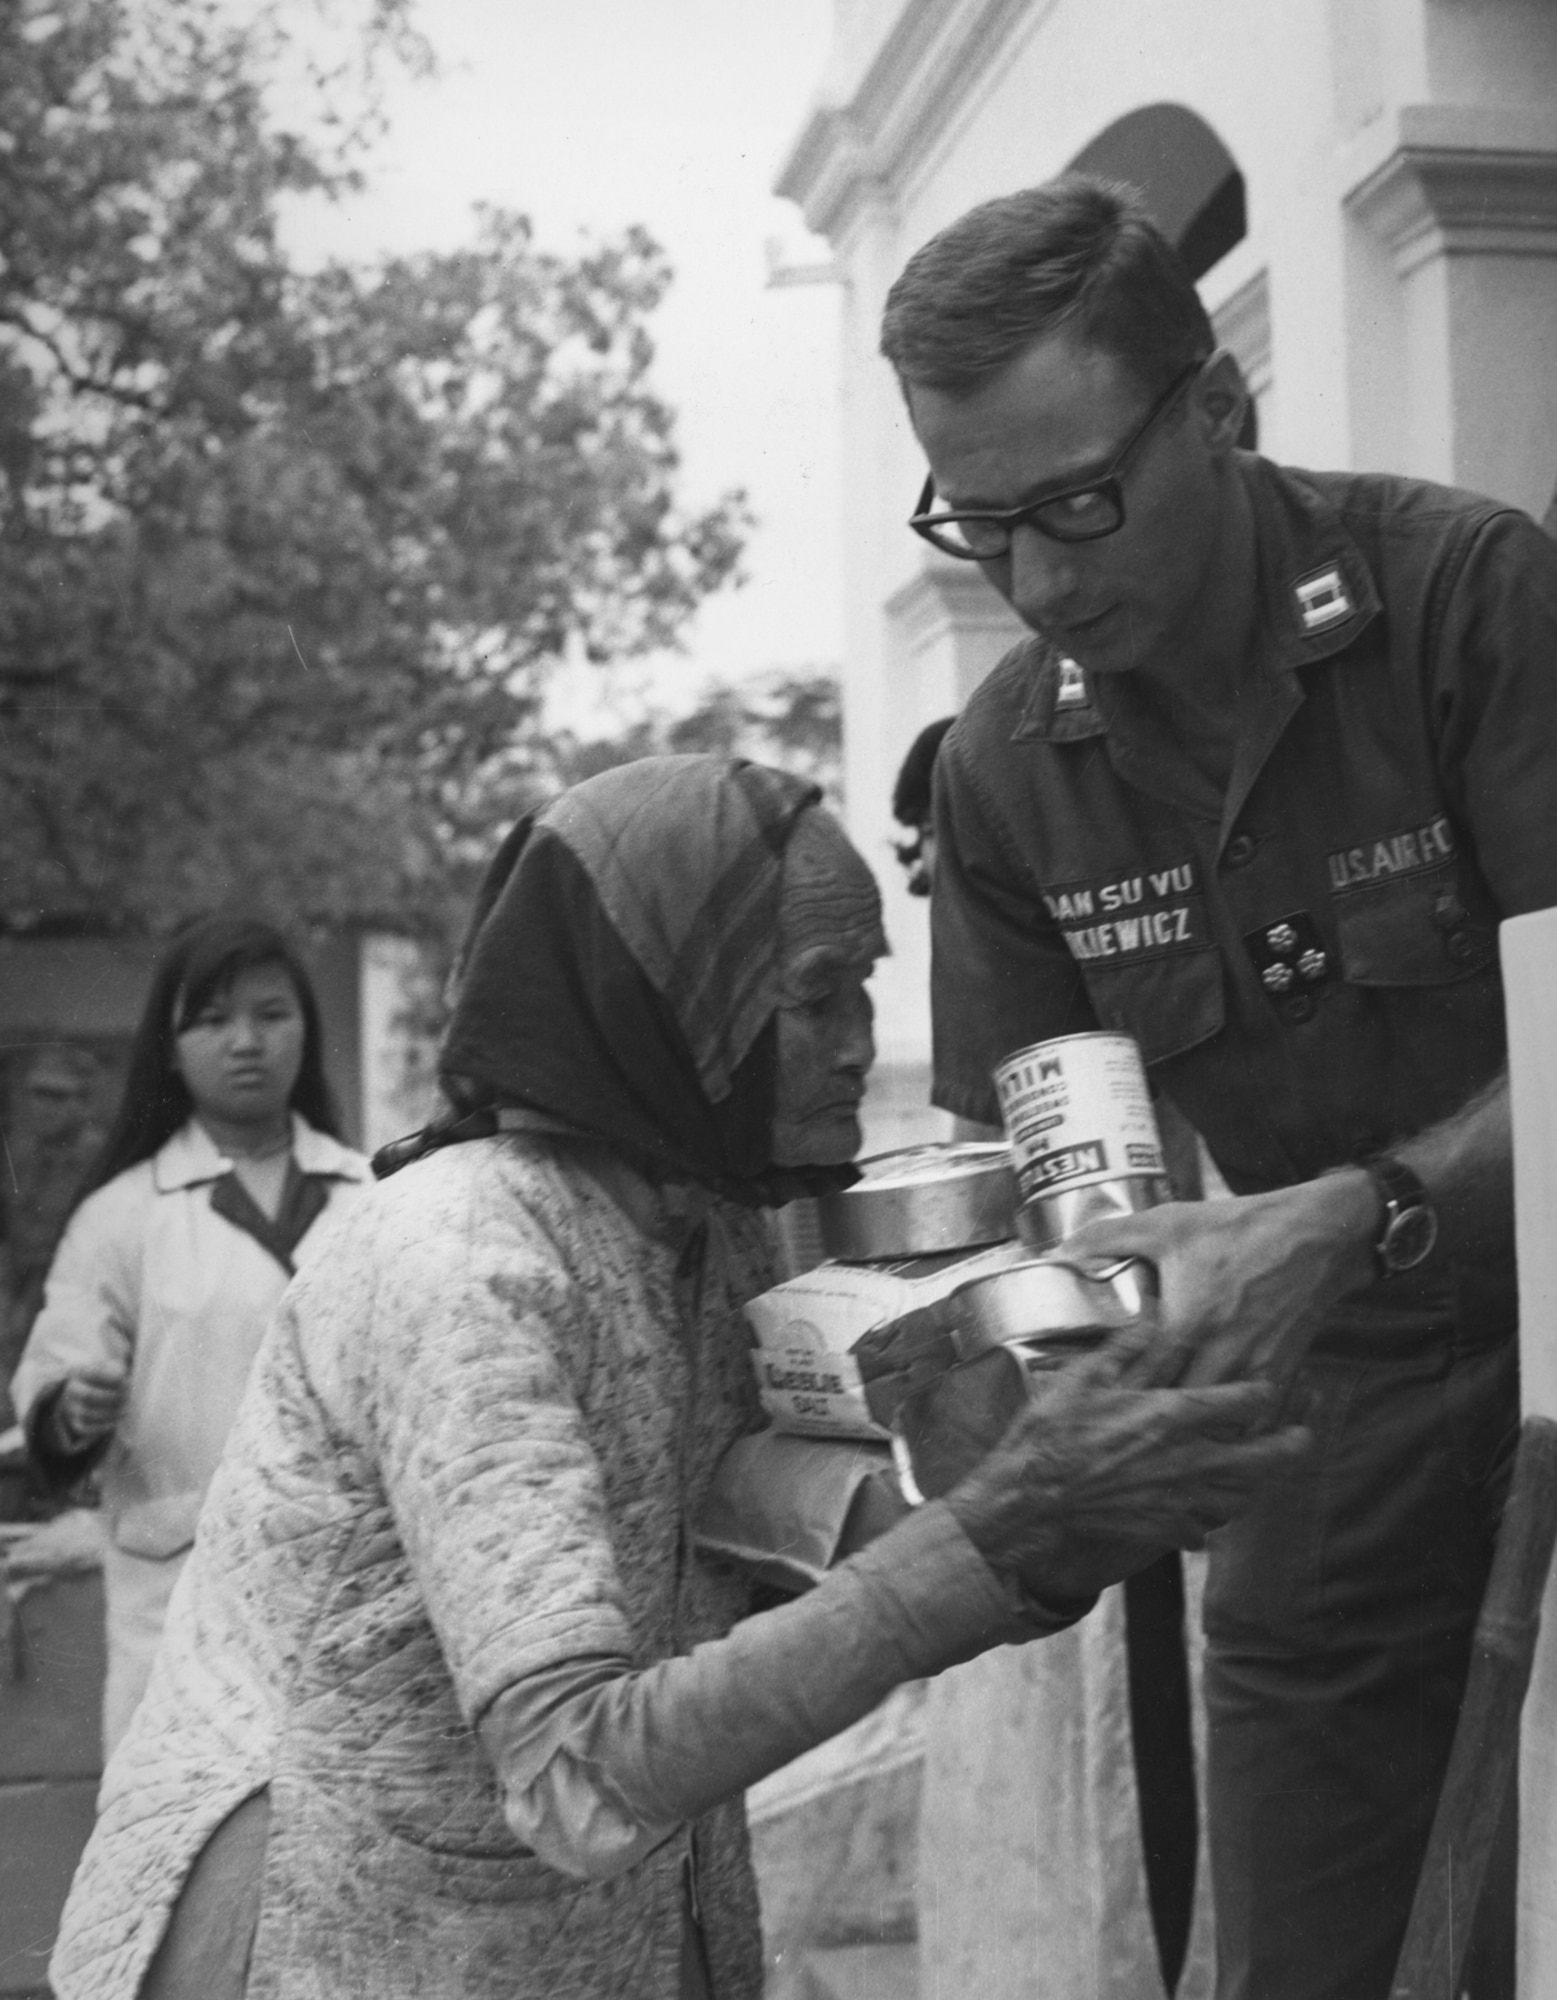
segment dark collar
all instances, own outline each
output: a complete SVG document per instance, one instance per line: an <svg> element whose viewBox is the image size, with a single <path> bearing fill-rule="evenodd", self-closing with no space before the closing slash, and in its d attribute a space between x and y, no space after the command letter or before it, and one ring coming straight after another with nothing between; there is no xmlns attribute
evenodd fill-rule
<svg viewBox="0 0 1557 2000"><path fill-rule="evenodd" d="M329 1202L328 1178L302 1173L294 1156L289 1162L281 1205L274 1220L266 1215L233 1171L211 1184L210 1205L214 1212L249 1235L269 1252L290 1276L294 1271L293 1252Z"/></svg>
<svg viewBox="0 0 1557 2000"><path fill-rule="evenodd" d="M1303 477L1252 454L1236 454L1235 473L1244 479L1253 513L1261 611L1259 644L1262 661L1277 672L1289 672L1346 651L1379 613L1382 603L1366 561L1335 510ZM1107 734L1107 699L1100 703L1091 676L1036 633L1025 642L1032 685L1011 739L1068 742Z"/></svg>

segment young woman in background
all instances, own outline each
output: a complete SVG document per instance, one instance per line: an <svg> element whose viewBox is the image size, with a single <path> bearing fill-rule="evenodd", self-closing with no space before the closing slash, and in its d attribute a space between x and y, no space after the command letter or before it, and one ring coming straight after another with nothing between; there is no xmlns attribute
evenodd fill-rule
<svg viewBox="0 0 1557 2000"><path fill-rule="evenodd" d="M105 1755L121 1737L145 1686L171 1592L264 1330L295 1267L315 1255L333 1217L369 1180L366 1160L342 1145L323 1068L318 1006L305 969L279 931L251 919L217 915L184 928L161 959L134 1039L122 1103L50 1268L43 1302L11 1389L35 1461L49 1485L64 1491L97 1469L104 1508L108 1662L104 1707Z"/></svg>

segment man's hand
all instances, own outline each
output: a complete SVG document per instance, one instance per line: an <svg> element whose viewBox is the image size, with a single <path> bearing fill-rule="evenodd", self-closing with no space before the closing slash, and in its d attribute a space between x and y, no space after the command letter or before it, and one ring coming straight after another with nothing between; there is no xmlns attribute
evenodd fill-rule
<svg viewBox="0 0 1557 2000"><path fill-rule="evenodd" d="M120 1420L128 1393L128 1376L101 1370L82 1370L66 1378L54 1407L53 1418L57 1439L66 1450L79 1451L112 1431Z"/></svg>
<svg viewBox="0 0 1557 2000"><path fill-rule="evenodd" d="M1015 1576L1044 1599L1088 1596L1138 1569L1167 1547L1200 1547L1208 1533L1232 1517L1264 1482L1295 1462L1308 1445L1308 1434L1299 1427L1277 1425L1278 1391L1258 1382L1198 1388L1154 1387L1172 1343L1145 1324L1119 1333L1087 1361L1033 1378L1033 1393L994 1449L947 1497L946 1502L992 1568Z"/></svg>
<svg viewBox="0 0 1557 2000"><path fill-rule="evenodd" d="M1373 1249L1381 1219L1379 1195L1370 1176L1358 1167L1345 1167L1289 1188L1231 1200L1174 1204L1088 1226L1066 1240L1067 1254L1144 1257L1158 1267L1166 1332L1186 1345L1185 1383L1215 1382L1253 1373L1283 1382L1297 1370L1328 1307L1375 1280ZM1439 1217L1439 1258L1474 1260L1494 1269L1513 1269L1512 1145L1508 1082L1505 1072L1443 1122L1390 1148L1425 1183Z"/></svg>
<svg viewBox="0 0 1557 2000"><path fill-rule="evenodd" d="M1067 1255L1144 1257L1158 1268L1163 1333L1177 1345L1184 1384L1214 1383L1254 1375L1285 1383L1299 1366L1326 1310L1339 1298L1373 1281L1372 1247L1379 1220L1379 1201L1371 1179L1359 1169L1348 1169L1272 1193L1210 1202L1177 1203L1083 1227L1065 1241Z"/></svg>

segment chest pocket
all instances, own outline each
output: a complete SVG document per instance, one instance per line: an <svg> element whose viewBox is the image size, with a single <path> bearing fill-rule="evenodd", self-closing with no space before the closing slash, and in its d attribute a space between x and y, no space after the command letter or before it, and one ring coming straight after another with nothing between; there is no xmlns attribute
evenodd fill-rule
<svg viewBox="0 0 1557 2000"><path fill-rule="evenodd" d="M1370 884L1337 894L1333 903L1344 978L1363 986L1433 986L1467 978L1494 966L1497 954L1496 920L1489 912L1474 908L1475 897L1453 861L1439 868Z"/></svg>
<svg viewBox="0 0 1557 2000"><path fill-rule="evenodd" d="M1221 954L1214 944L1121 965L1085 964L1081 969L1101 1027L1130 1033L1139 1045L1145 1065L1163 1061L1214 1037L1224 1025L1225 1003Z"/></svg>

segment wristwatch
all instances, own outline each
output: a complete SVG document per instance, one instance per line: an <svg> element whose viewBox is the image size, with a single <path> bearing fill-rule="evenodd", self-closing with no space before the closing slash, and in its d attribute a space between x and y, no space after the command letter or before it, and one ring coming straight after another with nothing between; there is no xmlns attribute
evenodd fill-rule
<svg viewBox="0 0 1557 2000"><path fill-rule="evenodd" d="M1423 1185L1414 1172L1388 1155L1377 1155L1360 1162L1378 1190L1383 1212L1374 1247L1376 1264L1381 1277L1395 1276L1419 1266L1433 1250L1438 1234L1438 1220Z"/></svg>

